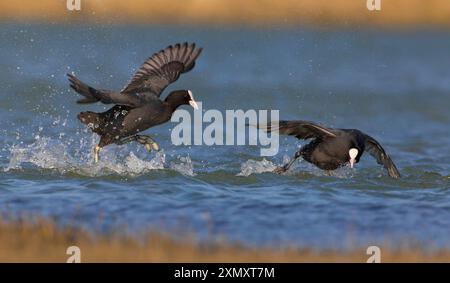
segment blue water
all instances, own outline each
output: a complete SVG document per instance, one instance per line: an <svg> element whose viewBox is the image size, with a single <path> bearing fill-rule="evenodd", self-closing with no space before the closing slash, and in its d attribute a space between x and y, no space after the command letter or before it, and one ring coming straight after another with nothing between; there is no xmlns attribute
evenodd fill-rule
<svg viewBox="0 0 450 283"><path fill-rule="evenodd" d="M343 247L389 243L398 245L410 240L423 242L426 246L449 246L450 218L450 129L450 31L427 30L417 31L331 30L308 28L219 28L144 26L58 26L40 24L24 25L2 23L0 27L0 171L0 213L6 217L41 216L54 218L62 225L74 225L106 233L121 227L131 231L162 230L174 233L193 233L205 241L221 238L256 246ZM279 109L281 119L306 119L335 127L358 128L378 139L392 157L404 178L394 181L369 155L365 155L355 169L343 168L330 176L305 162L298 163L290 173L280 176L268 172L292 154L303 143L291 137L282 137L280 153L273 157L260 157L258 146L173 146L169 134L175 123L168 123L148 130L164 150L149 154L139 145L112 146L104 148L99 165L92 162L92 149L98 139L76 120L77 113L84 110L99 111L106 109L105 105L76 105L77 95L69 89L65 74L71 71L88 83L103 88L120 89L146 57L168 45L188 40L205 48L193 71L184 75L170 89L190 88L206 109Z"/></svg>

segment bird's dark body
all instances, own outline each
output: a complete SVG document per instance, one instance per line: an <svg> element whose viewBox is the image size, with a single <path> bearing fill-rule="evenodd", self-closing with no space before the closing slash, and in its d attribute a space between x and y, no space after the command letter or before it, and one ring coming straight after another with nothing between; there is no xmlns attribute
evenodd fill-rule
<svg viewBox="0 0 450 283"><path fill-rule="evenodd" d="M268 125L259 127L269 132L277 131L281 134L294 136L299 139L306 140L310 139L311 141L299 149L295 154L293 159L282 167L275 169L278 173L287 171L295 160L301 157L305 160L324 170L331 171L350 163L351 162L358 163L365 150L376 159L378 163L383 165L387 170L389 175L394 178L399 178L400 174L390 157L375 139L357 129L337 129L324 127L312 122L311 121L280 121L276 124ZM351 161L350 152L351 148L357 150L357 155Z"/></svg>
<svg viewBox="0 0 450 283"><path fill-rule="evenodd" d="M348 151L352 148L358 149L358 154L356 158L356 163L358 162L364 151L365 147L362 137L362 133L357 130L340 129L340 132L336 133L337 137L325 137L317 138L305 145L300 149L300 153L303 159L315 165L319 168L325 170L335 170L347 164L348 164Z"/></svg>
<svg viewBox="0 0 450 283"><path fill-rule="evenodd" d="M81 112L78 117L81 122L85 124L101 137L99 145L101 147L114 143L118 143L123 138L131 136L157 125L162 124L170 120L172 113L170 109L164 105L164 102L159 100L159 99L152 103L145 104L141 107L136 108L120 105L116 105L106 111L101 113L89 112Z"/></svg>
<svg viewBox="0 0 450 283"><path fill-rule="evenodd" d="M178 79L181 74L192 70L195 65L195 61L201 52L201 48L195 48L195 44L184 43L171 46L154 54L144 62L126 86L119 92L107 90L96 89L84 83L71 74L68 74L69 80L73 89L84 97L76 102L83 104L99 102L107 104L115 104L111 109L101 113L97 113L89 111L80 113L78 117L81 122L85 124L101 137L98 146L100 148L113 143L122 144L124 139L131 137L138 138L137 134L149 128L169 121L173 113L179 106L192 103L196 104L190 91L186 90L172 91L164 101L160 99L161 94L168 85Z"/></svg>

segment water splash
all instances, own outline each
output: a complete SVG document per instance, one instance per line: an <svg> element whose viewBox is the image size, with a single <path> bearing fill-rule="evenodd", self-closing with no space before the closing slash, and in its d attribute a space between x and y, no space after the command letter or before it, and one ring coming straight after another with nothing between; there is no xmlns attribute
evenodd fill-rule
<svg viewBox="0 0 450 283"><path fill-rule="evenodd" d="M170 167L171 169L176 171L184 175L191 176L195 176L194 170L193 163L190 157L188 156L184 157L180 156L178 156L179 163L173 162L171 162Z"/></svg>
<svg viewBox="0 0 450 283"><path fill-rule="evenodd" d="M272 172L276 167L277 169L277 165L276 165L270 161L264 159L260 161L256 160L249 160L245 162L241 165L241 172L236 175L239 176L248 176L252 174L259 174L267 172Z"/></svg>
<svg viewBox="0 0 450 283"><path fill-rule="evenodd" d="M343 179L352 178L354 174L352 170L347 167L343 167L333 171L325 171L318 168L313 165L306 163L300 158L298 161L294 163L290 169L282 175L289 175L289 176L307 173L317 177L323 176L339 178ZM244 176L246 177L253 174L260 174L269 172L273 172L277 167L289 162L290 158L289 156L285 155L282 163L278 165L272 162L265 159L261 160L249 160L245 162L241 165L241 172L236 175L238 176Z"/></svg>
<svg viewBox="0 0 450 283"><path fill-rule="evenodd" d="M11 145L9 163L4 170L6 172L13 170L25 170L23 167L27 164L31 164L39 168L44 169L54 170L61 174L73 173L85 176L93 177L118 174L117 175L135 176L145 174L151 171L165 169L166 155L163 150L155 153L153 158L149 160L140 159L134 152L128 152L124 155L112 149L104 149L101 153L101 158L99 163L95 164L92 158L92 149L96 139L81 139L78 146L74 146L72 141L64 141L60 139L53 139L46 137L37 137L33 143L26 145L21 144L12 146ZM178 158L182 163L171 163L170 169L174 170L184 175L195 176L193 164L189 156L185 157L179 157Z"/></svg>
<svg viewBox="0 0 450 283"><path fill-rule="evenodd" d="M36 136L36 141L29 145L13 145L10 150L10 158L8 166L3 170L6 172L15 169L22 169L21 164L28 162L44 169L55 169L59 168L61 169L65 168L69 165L74 163L74 161L67 153L67 149L65 145L56 143L49 138Z"/></svg>

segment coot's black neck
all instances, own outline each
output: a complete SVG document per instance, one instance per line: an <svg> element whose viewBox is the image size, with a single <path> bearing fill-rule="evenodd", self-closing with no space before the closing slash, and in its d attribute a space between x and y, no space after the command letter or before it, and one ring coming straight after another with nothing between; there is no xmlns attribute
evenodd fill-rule
<svg viewBox="0 0 450 283"><path fill-rule="evenodd" d="M174 112L176 109L182 105L188 105L190 100L190 96L187 90L178 90L172 92L166 97L165 102L170 111Z"/></svg>

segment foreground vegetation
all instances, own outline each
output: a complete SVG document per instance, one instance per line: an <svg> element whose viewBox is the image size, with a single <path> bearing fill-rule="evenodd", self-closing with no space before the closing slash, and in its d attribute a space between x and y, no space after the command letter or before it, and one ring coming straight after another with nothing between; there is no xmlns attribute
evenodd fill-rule
<svg viewBox="0 0 450 283"><path fill-rule="evenodd" d="M361 262L366 262L369 257L366 253L366 247L345 251L330 250L326 251L316 251L312 249L284 248L252 248L224 242L218 242L205 244L197 242L193 236L187 236L177 240L166 234L154 232L138 235L130 235L119 231L108 235L98 235L79 228L67 228L61 229L51 220L37 219L39 220L15 221L0 221L0 262L66 262L70 255L66 255L67 247L76 245L81 251L81 262ZM450 250L445 250L434 252L428 252L422 248L409 246L401 249L393 249L386 247L381 247L381 262L450 262Z"/></svg>

